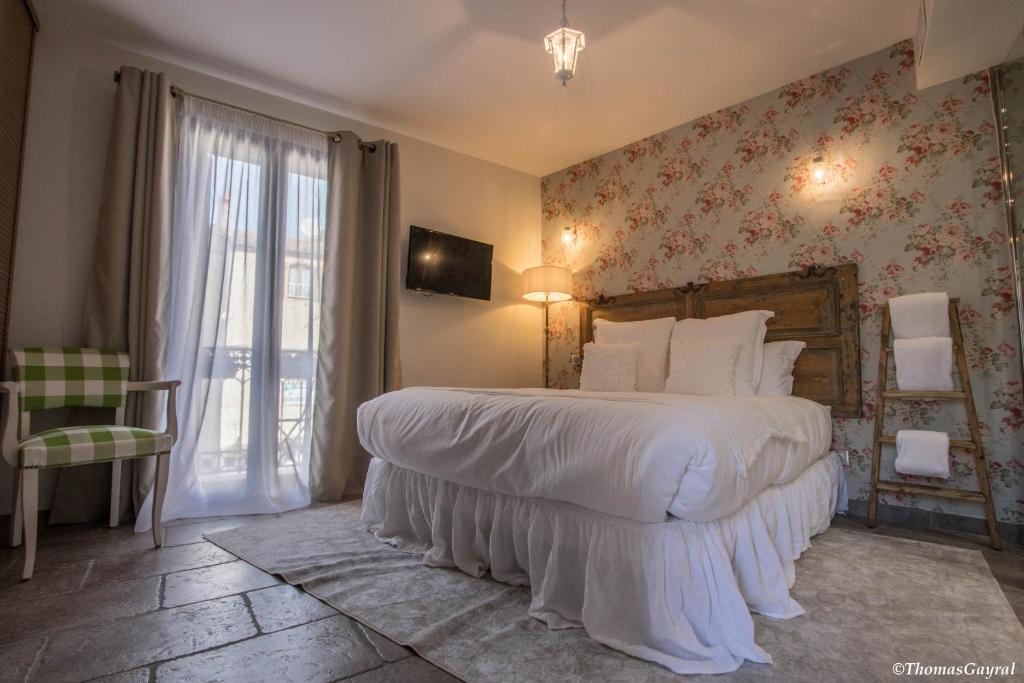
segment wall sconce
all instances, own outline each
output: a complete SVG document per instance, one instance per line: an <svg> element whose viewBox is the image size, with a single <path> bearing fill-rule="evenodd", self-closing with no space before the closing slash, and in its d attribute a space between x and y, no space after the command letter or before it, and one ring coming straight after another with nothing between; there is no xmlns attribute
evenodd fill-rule
<svg viewBox="0 0 1024 683"><path fill-rule="evenodd" d="M827 170L824 157L819 155L814 157L811 164L811 175L815 182L820 185L825 185L827 178Z"/></svg>
<svg viewBox="0 0 1024 683"><path fill-rule="evenodd" d="M565 226L563 229L561 238L563 245L568 246L575 245L577 242L578 236L576 227Z"/></svg>

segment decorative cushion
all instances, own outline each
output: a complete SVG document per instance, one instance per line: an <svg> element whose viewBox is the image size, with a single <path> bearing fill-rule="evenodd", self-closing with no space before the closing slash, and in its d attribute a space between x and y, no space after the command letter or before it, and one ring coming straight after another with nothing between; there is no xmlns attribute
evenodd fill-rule
<svg viewBox="0 0 1024 683"><path fill-rule="evenodd" d="M737 342L731 340L715 339L692 341L685 339L673 339L670 348L670 371L665 388L665 393L711 396L735 396L735 378L740 346Z"/></svg>
<svg viewBox="0 0 1024 683"><path fill-rule="evenodd" d="M735 374L735 395L744 396L755 395L761 374L763 362L763 344L767 329L766 321L775 315L772 311L754 310L705 319L685 319L677 322L672 332L673 341L677 339L688 341L702 341L712 339L734 341L739 345L739 353Z"/></svg>
<svg viewBox="0 0 1024 683"><path fill-rule="evenodd" d="M19 386L20 411L29 411L66 407L122 407L125 403L129 366L128 353L85 348L32 347L12 351L12 376Z"/></svg>
<svg viewBox="0 0 1024 683"><path fill-rule="evenodd" d="M50 467L154 455L170 452L172 444L172 435L140 428L123 426L87 426L51 429L34 435L18 444L21 466L27 468Z"/></svg>
<svg viewBox="0 0 1024 683"><path fill-rule="evenodd" d="M636 390L642 392L661 392L664 388L668 365L668 349L675 318L668 317L658 319L629 322L616 322L600 319L594 321L594 335L597 345L631 343L641 343L641 348L638 364Z"/></svg>
<svg viewBox="0 0 1024 683"><path fill-rule="evenodd" d="M583 364L579 388L584 391L601 391L636 392L638 362L642 347L640 343L618 344L597 344L590 342L584 345Z"/></svg>
<svg viewBox="0 0 1024 683"><path fill-rule="evenodd" d="M806 346L806 342L800 341L783 341L777 342L765 343L763 347L763 365L757 394L764 396L792 396L794 378L793 373L795 363L799 355Z"/></svg>

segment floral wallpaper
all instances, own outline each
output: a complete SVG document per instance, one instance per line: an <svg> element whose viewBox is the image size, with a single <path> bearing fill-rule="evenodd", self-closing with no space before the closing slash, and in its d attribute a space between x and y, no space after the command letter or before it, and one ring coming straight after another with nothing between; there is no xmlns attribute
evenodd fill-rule
<svg viewBox="0 0 1024 683"><path fill-rule="evenodd" d="M1024 414L996 140L988 78L984 72L918 92L915 87L912 45L908 41L556 172L542 180L544 260L572 268L576 298L664 288L692 281L711 281L854 261L859 263L864 419L835 419L834 446L851 450L850 495L867 499L882 305L892 296L941 289L958 298L999 520L1024 524ZM578 348L578 310L569 302L551 306L552 386L575 387L579 377L569 358ZM918 427L967 434L962 405L922 402L892 404L886 429ZM884 502L982 517L981 506L887 494ZM973 459L955 451L950 484L974 489ZM811 178L812 159L824 157L825 184ZM565 226L577 229L577 243L564 246L560 237ZM883 475L894 479L892 449L888 450Z"/></svg>

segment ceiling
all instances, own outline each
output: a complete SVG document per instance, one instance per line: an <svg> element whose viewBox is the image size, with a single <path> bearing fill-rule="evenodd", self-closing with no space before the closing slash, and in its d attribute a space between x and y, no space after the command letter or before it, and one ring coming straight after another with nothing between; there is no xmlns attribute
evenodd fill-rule
<svg viewBox="0 0 1024 683"><path fill-rule="evenodd" d="M898 42L915 33L917 0L568 0L570 25L586 32L587 43L574 78L565 89L557 84L541 38L560 24L558 0L231 0L35 0L43 25L81 33L127 48L227 78L234 77L341 114L536 175L543 175Z"/></svg>

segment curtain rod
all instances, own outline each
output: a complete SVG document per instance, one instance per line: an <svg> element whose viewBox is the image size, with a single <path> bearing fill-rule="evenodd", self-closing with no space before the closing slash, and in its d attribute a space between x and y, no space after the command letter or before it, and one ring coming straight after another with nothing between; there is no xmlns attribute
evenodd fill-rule
<svg viewBox="0 0 1024 683"><path fill-rule="evenodd" d="M293 126L325 137L336 142L341 142L341 133L334 131L325 131L302 124L266 114L229 103L193 93L172 85L170 89L172 96L182 95L209 102L245 113L254 116L271 120ZM360 141L356 144L361 149L372 152L376 151L376 144ZM120 82L120 72L114 71L114 82Z"/></svg>

